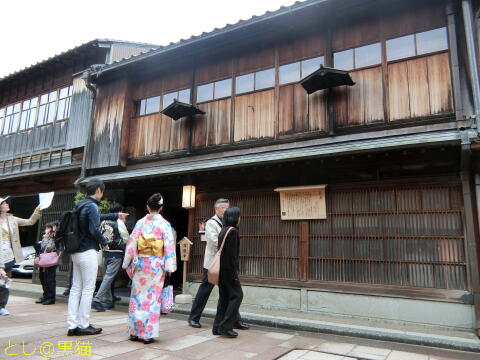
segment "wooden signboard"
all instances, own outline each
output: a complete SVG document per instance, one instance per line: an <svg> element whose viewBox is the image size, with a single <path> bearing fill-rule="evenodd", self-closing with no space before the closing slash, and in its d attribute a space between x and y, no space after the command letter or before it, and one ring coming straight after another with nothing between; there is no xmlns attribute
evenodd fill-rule
<svg viewBox="0 0 480 360"><path fill-rule="evenodd" d="M281 220L295 220L318 219L326 219L325 189L327 185L316 185L312 186L286 187L273 189L280 193Z"/></svg>

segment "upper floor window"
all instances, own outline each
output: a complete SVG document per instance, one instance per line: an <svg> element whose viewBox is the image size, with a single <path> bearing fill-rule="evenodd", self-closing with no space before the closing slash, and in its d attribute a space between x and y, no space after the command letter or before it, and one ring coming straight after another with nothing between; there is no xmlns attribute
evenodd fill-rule
<svg viewBox="0 0 480 360"><path fill-rule="evenodd" d="M3 128L5 120L5 108L1 108L0 111L0 134L3 134Z"/></svg>
<svg viewBox="0 0 480 360"><path fill-rule="evenodd" d="M138 110L136 114L140 116L149 114L156 113L160 111L160 96L154 96L156 97L152 97L140 100Z"/></svg>
<svg viewBox="0 0 480 360"><path fill-rule="evenodd" d="M230 78L210 83L201 85L197 87L197 103L209 101L216 99L222 99L220 98L230 97L232 93L232 79Z"/></svg>
<svg viewBox="0 0 480 360"><path fill-rule="evenodd" d="M336 69L347 70L351 70L370 66L377 65L381 63L381 43L380 42L371 44L355 48L334 53L334 66Z"/></svg>
<svg viewBox="0 0 480 360"><path fill-rule="evenodd" d="M22 109L20 121L19 131L31 128L35 125L36 115L37 115L38 97L35 97L28 100L23 101L22 105Z"/></svg>
<svg viewBox="0 0 480 360"><path fill-rule="evenodd" d="M269 88L275 86L275 70L276 69L272 68L248 74L239 76L236 77L236 85L235 90L236 94L240 94L253 91Z"/></svg>
<svg viewBox="0 0 480 360"><path fill-rule="evenodd" d="M185 103L190 103L190 89L184 89L178 91L167 93L163 95L163 110L167 107L172 103L173 103L174 99Z"/></svg>
<svg viewBox="0 0 480 360"><path fill-rule="evenodd" d="M448 44L447 31L446 27L436 29L427 31L404 36L388 40L386 41L387 61L393 61L405 58L417 56L444 50L448 50Z"/></svg>
<svg viewBox="0 0 480 360"><path fill-rule="evenodd" d="M37 125L43 125L48 123L52 123L55 119L56 113L57 91L53 91L51 92L40 96L40 104L38 112L38 116Z"/></svg>
<svg viewBox="0 0 480 360"><path fill-rule="evenodd" d="M73 90L73 86L69 86L60 89L59 94L58 106L56 119L59 120L67 119L70 117L71 103L72 96Z"/></svg>
<svg viewBox="0 0 480 360"><path fill-rule="evenodd" d="M301 61L280 66L279 69L279 84L285 84L299 81L319 68L320 68L320 65L324 64L324 56L308 59Z"/></svg>
<svg viewBox="0 0 480 360"><path fill-rule="evenodd" d="M17 103L17 104L7 106L6 109L5 114L4 125L2 133L4 135L12 133L17 131L19 123L20 113L20 107L21 103Z"/></svg>

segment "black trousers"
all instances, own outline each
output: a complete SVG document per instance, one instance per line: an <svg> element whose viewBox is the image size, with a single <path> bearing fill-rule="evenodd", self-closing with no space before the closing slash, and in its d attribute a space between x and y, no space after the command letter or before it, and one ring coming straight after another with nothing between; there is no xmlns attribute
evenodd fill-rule
<svg viewBox="0 0 480 360"><path fill-rule="evenodd" d="M220 329L224 331L232 330L237 320L237 315L239 312L239 308L243 299L243 293L240 282L239 280L224 279L220 278L219 287L219 299L217 307L217 311L212 329Z"/></svg>
<svg viewBox="0 0 480 360"><path fill-rule="evenodd" d="M0 309L1 309L5 308L8 302L9 296L9 289L2 286L0 286ZM7 277L11 278L11 273L10 269L3 269L6 271Z"/></svg>
<svg viewBox="0 0 480 360"><path fill-rule="evenodd" d="M191 320L199 322L204 309L208 301L208 299L214 287L214 285L208 282L208 270L203 267L203 274L202 281L199 287L196 295L192 305L191 311L189 316L189 320ZM241 317L237 308L236 321L241 321Z"/></svg>
<svg viewBox="0 0 480 360"><path fill-rule="evenodd" d="M39 274L40 281L43 289L43 300L55 301L56 295L56 272L57 266L51 266L53 267L41 268L40 267Z"/></svg>

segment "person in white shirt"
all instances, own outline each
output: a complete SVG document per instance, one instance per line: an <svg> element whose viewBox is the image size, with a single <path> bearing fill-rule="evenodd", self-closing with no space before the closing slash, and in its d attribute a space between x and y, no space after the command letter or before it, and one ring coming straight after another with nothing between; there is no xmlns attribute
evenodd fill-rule
<svg viewBox="0 0 480 360"><path fill-rule="evenodd" d="M223 222L222 221L224 212L228 209L230 204L228 199L221 198L216 200L214 205L215 215L206 222L205 229L205 235L206 245L204 257L202 281L195 297L188 320L188 324L192 327L197 328L201 328L200 319L214 285L208 282L208 268L218 250L218 236L223 226ZM236 322L234 328L237 329L245 330L249 329L249 325L245 324L238 313Z"/></svg>

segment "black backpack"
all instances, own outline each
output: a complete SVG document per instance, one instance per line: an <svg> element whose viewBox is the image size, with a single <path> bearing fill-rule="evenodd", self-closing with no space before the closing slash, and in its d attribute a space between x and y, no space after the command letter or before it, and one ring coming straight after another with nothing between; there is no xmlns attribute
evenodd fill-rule
<svg viewBox="0 0 480 360"><path fill-rule="evenodd" d="M109 220L105 220L101 222L100 231L106 240L109 248L109 250L124 250L125 246L121 237L120 233L118 229L118 222Z"/></svg>
<svg viewBox="0 0 480 360"><path fill-rule="evenodd" d="M73 209L62 214L59 224L58 228L55 235L55 242L59 249L71 254L76 252L80 247L81 239L79 227L79 218L80 212L83 207L85 203L83 205L77 206Z"/></svg>

